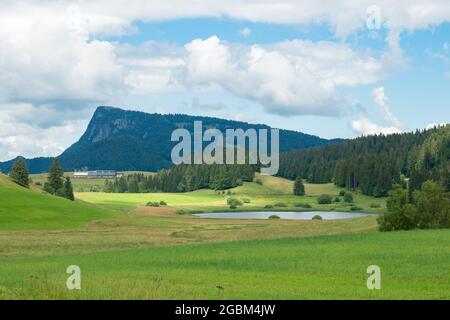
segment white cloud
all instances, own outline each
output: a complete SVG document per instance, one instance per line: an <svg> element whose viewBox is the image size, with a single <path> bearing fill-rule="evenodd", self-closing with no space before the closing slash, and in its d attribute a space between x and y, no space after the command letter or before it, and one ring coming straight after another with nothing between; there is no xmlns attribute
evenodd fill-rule
<svg viewBox="0 0 450 320"><path fill-rule="evenodd" d="M388 135L402 132L398 128L394 127L383 127L376 124L372 122L367 118L363 117L357 120L353 120L351 123L351 127L354 132L360 135L374 135L381 134Z"/></svg>
<svg viewBox="0 0 450 320"><path fill-rule="evenodd" d="M220 88L237 96L256 101L262 104L268 112L281 115L308 114L331 116L342 114L345 110L345 100L338 91L338 86L350 86L373 83L382 77L382 66L376 59L364 54L358 54L344 44L329 42L320 42L316 43L301 40L287 41L270 45L254 45L250 46L236 45L221 41L218 37L214 36L204 40L197 39L185 45L188 55L186 60L185 83L191 85Z"/></svg>
<svg viewBox="0 0 450 320"><path fill-rule="evenodd" d="M428 130L439 127L445 126L448 124L444 123L430 123L432 124L428 124L426 127L426 130Z"/></svg>
<svg viewBox="0 0 450 320"><path fill-rule="evenodd" d="M252 30L250 28L246 27L247 28L244 28L240 30L240 34L245 37L247 37L251 35L252 34Z"/></svg>
<svg viewBox="0 0 450 320"><path fill-rule="evenodd" d="M0 14L0 99L4 101L50 103L56 101L104 101L116 96L124 87L124 71L121 66L117 64L113 45L107 41L89 40L84 32L72 29L65 16L51 16L46 12L37 11L34 15L19 15L15 16Z"/></svg>
<svg viewBox="0 0 450 320"><path fill-rule="evenodd" d="M360 135L369 135L382 134L386 135L398 133L402 132L402 124L398 119L392 112L387 104L388 98L385 93L384 87L378 87L372 90L372 97L380 112L385 121L390 125L386 127L376 124L371 121L366 117L362 117L359 119L351 121L351 127L354 132Z"/></svg>
<svg viewBox="0 0 450 320"><path fill-rule="evenodd" d="M169 3L165 0L139 1L113 0L78 0L74 8L74 1L67 0L47 3L47 6L56 11L66 10L70 7L83 18L82 24L85 29L92 33L122 33L129 29L133 21L139 20L148 21L172 20L182 18L209 17L229 17L235 19L256 22L292 24L299 25L303 24L320 23L328 24L340 36L346 36L358 29L366 27L367 8L374 4L374 0L320 1L298 0L249 0L245 1L237 0L220 1L212 0L187 1L181 0L173 0ZM450 3L445 0L399 0L394 2L390 0L378 0L375 4L380 8L384 26L394 30L411 30L433 26L450 20ZM26 1L27 5L35 7L41 5L41 1ZM10 6L18 6L11 2L4 5L6 10Z"/></svg>
<svg viewBox="0 0 450 320"><path fill-rule="evenodd" d="M85 128L87 121L75 118L70 120L66 118L64 122L49 126L43 126L38 122L45 121L46 117L51 118L51 114L57 111L50 109L43 109L34 107L29 104L16 104L10 105L0 104L0 117L2 121L0 128L0 161L9 160L19 155L27 157L42 156L52 156L60 154L66 148L79 139L81 131ZM31 118L35 117L35 121Z"/></svg>
<svg viewBox="0 0 450 320"><path fill-rule="evenodd" d="M385 94L384 87L376 87L372 92L372 94L374 101L379 108L382 115L387 122L394 127L399 128L402 126L401 122L399 121L395 115L391 112L390 108L387 103L388 99L388 98Z"/></svg>

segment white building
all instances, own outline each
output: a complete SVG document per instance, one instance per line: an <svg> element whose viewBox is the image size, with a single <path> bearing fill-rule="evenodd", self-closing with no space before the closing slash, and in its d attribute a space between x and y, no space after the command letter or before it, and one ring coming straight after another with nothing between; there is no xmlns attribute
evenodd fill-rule
<svg viewBox="0 0 450 320"><path fill-rule="evenodd" d="M74 178L119 178L123 176L123 174L124 173L113 170L97 170L93 171L82 171L74 172Z"/></svg>

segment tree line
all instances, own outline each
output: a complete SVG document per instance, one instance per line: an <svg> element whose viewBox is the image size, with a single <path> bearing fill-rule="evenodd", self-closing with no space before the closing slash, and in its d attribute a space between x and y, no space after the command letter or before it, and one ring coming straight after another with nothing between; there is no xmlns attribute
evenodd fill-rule
<svg viewBox="0 0 450 320"><path fill-rule="evenodd" d="M253 181L255 173L255 167L251 165L208 165L203 164L199 165L179 165L169 169L162 170L155 174L151 175L147 175L140 173L132 174L118 178L105 180L104 191L112 193L137 193L160 192L187 192L206 188L216 190L223 190L232 188L240 185L244 182L249 182Z"/></svg>
<svg viewBox="0 0 450 320"><path fill-rule="evenodd" d="M61 168L58 158L55 158L50 168L49 169L49 173L47 178L47 182L45 182L43 188L47 193L69 199L69 200L74 201L74 196L73 189L71 181L69 177L64 177L64 172ZM16 183L24 187L29 188L30 181L29 174L25 160L19 157L13 165L9 174L10 178Z"/></svg>
<svg viewBox="0 0 450 320"><path fill-rule="evenodd" d="M420 189L421 185L428 180L440 181L449 189L449 149L450 126L402 134L366 136L336 144L317 147L305 150L289 151L280 155L280 169L277 175L290 179L303 178L312 183L326 183L333 182L340 187L359 191L367 195L379 197L387 196L394 184L406 184L406 178L410 178L410 196L416 190Z"/></svg>

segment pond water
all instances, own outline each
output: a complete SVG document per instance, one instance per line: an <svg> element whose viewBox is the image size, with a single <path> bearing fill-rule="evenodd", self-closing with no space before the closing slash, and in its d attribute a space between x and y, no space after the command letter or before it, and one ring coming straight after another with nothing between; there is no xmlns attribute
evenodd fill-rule
<svg viewBox="0 0 450 320"><path fill-rule="evenodd" d="M345 219L361 217L370 216L374 214L357 213L353 212L340 212L330 211L328 212L311 211L307 212L224 212L214 213L194 214L194 216L205 218L235 219L267 219L274 214L282 219L303 220L310 220L316 215L320 215L324 221L325 220Z"/></svg>

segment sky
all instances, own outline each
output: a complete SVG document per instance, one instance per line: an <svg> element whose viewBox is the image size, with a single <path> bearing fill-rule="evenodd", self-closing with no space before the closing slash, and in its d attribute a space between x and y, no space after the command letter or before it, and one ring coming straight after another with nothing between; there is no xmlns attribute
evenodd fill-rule
<svg viewBox="0 0 450 320"><path fill-rule="evenodd" d="M56 156L80 138L97 106L104 105L148 112L202 115L267 124L273 127L294 130L329 138L349 138L377 133L389 134L416 130L450 122L450 0L379 0L309 1L305 0L227 1L201 0L185 1L175 0L25 1L0 0L0 161L12 159L19 155L27 157Z"/></svg>

